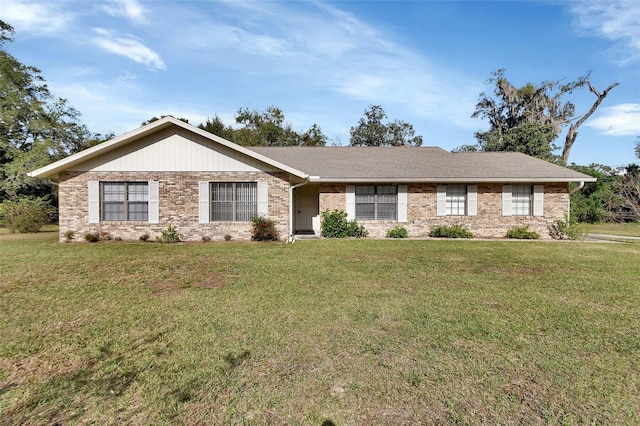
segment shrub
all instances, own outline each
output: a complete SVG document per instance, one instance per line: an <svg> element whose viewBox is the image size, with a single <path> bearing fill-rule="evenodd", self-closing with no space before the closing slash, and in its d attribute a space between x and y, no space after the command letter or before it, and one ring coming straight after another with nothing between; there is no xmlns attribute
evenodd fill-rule
<svg viewBox="0 0 640 426"><path fill-rule="evenodd" d="M41 227L51 221L51 216L54 212L54 208L45 200L41 198L24 197L11 200L6 200L0 203L0 222L12 232L26 233L39 231Z"/></svg>
<svg viewBox="0 0 640 426"><path fill-rule="evenodd" d="M183 235L179 234L176 227L169 224L168 228L162 231L161 235L156 238L156 240L162 243L177 243L183 240Z"/></svg>
<svg viewBox="0 0 640 426"><path fill-rule="evenodd" d="M69 242L73 241L75 235L75 231L71 230L66 230L63 234L65 238L65 242Z"/></svg>
<svg viewBox="0 0 640 426"><path fill-rule="evenodd" d="M87 242L94 243L99 241L99 237L97 234L93 233L86 233L84 237Z"/></svg>
<svg viewBox="0 0 640 426"><path fill-rule="evenodd" d="M201 241L201 242L206 243L211 241L211 238L207 236L202 236Z"/></svg>
<svg viewBox="0 0 640 426"><path fill-rule="evenodd" d="M147 242L150 238L150 236L147 232L139 237L139 241L143 242Z"/></svg>
<svg viewBox="0 0 640 426"><path fill-rule="evenodd" d="M261 216L256 215L251 219L253 227L251 239L255 241L277 241L279 237L279 234L275 226L275 222L271 219Z"/></svg>
<svg viewBox="0 0 640 426"><path fill-rule="evenodd" d="M356 220L347 221L347 213L341 210L335 210L331 211L327 210L321 213L323 218L321 225L321 235L326 238L341 238L354 237L359 238L368 236L368 232L363 226L358 224Z"/></svg>
<svg viewBox="0 0 640 426"><path fill-rule="evenodd" d="M408 237L408 233L405 227L401 226L397 226L387 231L386 237L389 238L406 238Z"/></svg>
<svg viewBox="0 0 640 426"><path fill-rule="evenodd" d="M107 231L101 231L99 234L100 240L104 240L109 241L113 240L113 236Z"/></svg>
<svg viewBox="0 0 640 426"><path fill-rule="evenodd" d="M226 241L230 241L232 240L232 236L228 234L225 234L224 236L224 240Z"/></svg>
<svg viewBox="0 0 640 426"><path fill-rule="evenodd" d="M439 225L432 229L429 234L430 237L441 238L473 238L473 234L465 227L462 225L453 225L449 226Z"/></svg>
<svg viewBox="0 0 640 426"><path fill-rule="evenodd" d="M554 224L550 225L550 236L555 239L562 240L566 239L570 240L574 240L584 238L584 234L576 222L572 220L565 214L564 220L559 220Z"/></svg>
<svg viewBox="0 0 640 426"><path fill-rule="evenodd" d="M506 235L507 238L520 239L540 239L540 234L535 231L529 229L529 225L521 227L516 227L509 230Z"/></svg>

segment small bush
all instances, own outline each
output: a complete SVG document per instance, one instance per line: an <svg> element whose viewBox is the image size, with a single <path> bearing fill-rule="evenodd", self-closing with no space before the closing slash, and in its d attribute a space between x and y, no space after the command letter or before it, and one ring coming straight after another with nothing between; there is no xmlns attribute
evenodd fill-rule
<svg viewBox="0 0 640 426"><path fill-rule="evenodd" d="M429 234L430 237L441 238L473 238L473 234L465 227L462 225L455 225L449 226L439 225L432 229Z"/></svg>
<svg viewBox="0 0 640 426"><path fill-rule="evenodd" d="M98 234L92 233L87 233L86 235L85 233L84 239L88 242L93 243L98 242L100 238L99 238Z"/></svg>
<svg viewBox="0 0 640 426"><path fill-rule="evenodd" d="M331 211L327 210L321 213L323 218L321 225L321 235L326 238L343 238L352 237L359 238L368 236L368 231L361 225L359 225L355 219L350 221L347 220L347 213L341 210L335 210Z"/></svg>
<svg viewBox="0 0 640 426"><path fill-rule="evenodd" d="M66 230L63 234L65 238L65 242L69 242L73 241L75 235L75 231L71 230Z"/></svg>
<svg viewBox="0 0 640 426"><path fill-rule="evenodd" d="M226 241L230 241L232 240L232 236L228 234L225 234L224 236L224 240Z"/></svg>
<svg viewBox="0 0 640 426"><path fill-rule="evenodd" d="M408 233L405 227L401 226L397 226L387 231L386 236L388 238L406 238L408 237Z"/></svg>
<svg viewBox="0 0 640 426"><path fill-rule="evenodd" d="M112 235L107 231L101 231L99 234L100 240L110 241L114 239Z"/></svg>
<svg viewBox="0 0 640 426"><path fill-rule="evenodd" d="M139 237L139 241L143 242L147 242L150 238L150 236L147 232Z"/></svg>
<svg viewBox="0 0 640 426"><path fill-rule="evenodd" d="M259 216L254 216L251 221L253 226L251 239L254 241L277 241L279 237L279 234L275 226L275 222L271 219L265 217Z"/></svg>
<svg viewBox="0 0 640 426"><path fill-rule="evenodd" d="M564 220L559 220L554 224L550 225L550 236L555 239L562 240L568 239L569 240L575 240L579 239L584 238L585 235L580 228L578 224L565 215Z"/></svg>
<svg viewBox="0 0 640 426"><path fill-rule="evenodd" d="M507 238L518 239L540 239L540 234L535 231L529 229L529 225L521 227L516 227L509 230L506 235Z"/></svg>
<svg viewBox="0 0 640 426"><path fill-rule="evenodd" d="M211 241L211 238L207 236L202 236L201 241L201 242L206 243Z"/></svg>
<svg viewBox="0 0 640 426"><path fill-rule="evenodd" d="M182 241L183 237L181 234L179 234L176 227L169 224L168 228L162 231L161 235L156 238L156 240L162 243L177 243Z"/></svg>
<svg viewBox="0 0 640 426"><path fill-rule="evenodd" d="M27 233L39 231L41 227L51 221L51 216L55 210L47 201L42 198L23 197L11 200L6 200L0 203L0 223L12 232Z"/></svg>

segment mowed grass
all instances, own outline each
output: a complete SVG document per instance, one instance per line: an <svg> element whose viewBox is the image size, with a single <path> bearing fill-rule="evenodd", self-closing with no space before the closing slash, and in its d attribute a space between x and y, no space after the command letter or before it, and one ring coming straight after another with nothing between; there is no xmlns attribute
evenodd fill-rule
<svg viewBox="0 0 640 426"><path fill-rule="evenodd" d="M614 223L592 224L581 224L580 226L585 232L590 233L609 234L614 235L633 236L640 237L640 222L634 222L632 223Z"/></svg>
<svg viewBox="0 0 640 426"><path fill-rule="evenodd" d="M298 242L292 245L230 242L165 245L121 242L59 244L55 234L27 238L1 237L0 382L0 424L57 424L321 424L328 420L336 424L636 424L640 423L640 244L618 244L503 241L327 240Z"/></svg>

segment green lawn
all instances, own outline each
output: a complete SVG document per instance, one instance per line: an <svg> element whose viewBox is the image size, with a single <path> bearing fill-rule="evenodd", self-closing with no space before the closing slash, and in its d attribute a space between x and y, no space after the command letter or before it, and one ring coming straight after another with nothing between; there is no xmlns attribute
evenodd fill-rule
<svg viewBox="0 0 640 426"><path fill-rule="evenodd" d="M59 244L55 233L24 237L0 235L0 424L116 424L322 424L326 419L336 424L640 424L640 245L571 242L362 240L296 242L292 245L230 242L167 245L119 242Z"/></svg>
<svg viewBox="0 0 640 426"><path fill-rule="evenodd" d="M584 224L580 225L584 230L585 232L590 233L605 234L618 235L633 236L640 237L640 225L639 221L634 223L615 223L593 224Z"/></svg>

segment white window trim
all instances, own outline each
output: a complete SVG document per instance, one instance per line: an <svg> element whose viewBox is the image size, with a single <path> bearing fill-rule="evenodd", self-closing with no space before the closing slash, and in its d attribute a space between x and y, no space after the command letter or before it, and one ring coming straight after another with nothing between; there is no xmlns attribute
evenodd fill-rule
<svg viewBox="0 0 640 426"><path fill-rule="evenodd" d="M466 201L465 215L454 215L457 216L477 216L477 185L466 185L466 190L465 203ZM446 210L446 195L447 185L437 185L437 192L436 199L437 203L436 208L436 216L448 216Z"/></svg>
<svg viewBox="0 0 640 426"><path fill-rule="evenodd" d="M211 217L211 198L210 181L198 181L198 216L200 224L212 223L210 219ZM257 184L257 214L264 217L268 217L268 209L269 205L268 198L268 182L264 181L259 181Z"/></svg>
<svg viewBox="0 0 640 426"><path fill-rule="evenodd" d="M88 223L93 224L99 224L101 221L101 198L100 181L88 181ZM159 223L159 181L148 181L148 217L146 222L153 224Z"/></svg>
<svg viewBox="0 0 640 426"><path fill-rule="evenodd" d="M532 203L531 211L530 215L522 215L521 217L531 216L540 217L544 215L544 185L531 185L533 191L531 203ZM512 211L512 185L508 184L504 184L502 192L502 216L513 216Z"/></svg>

